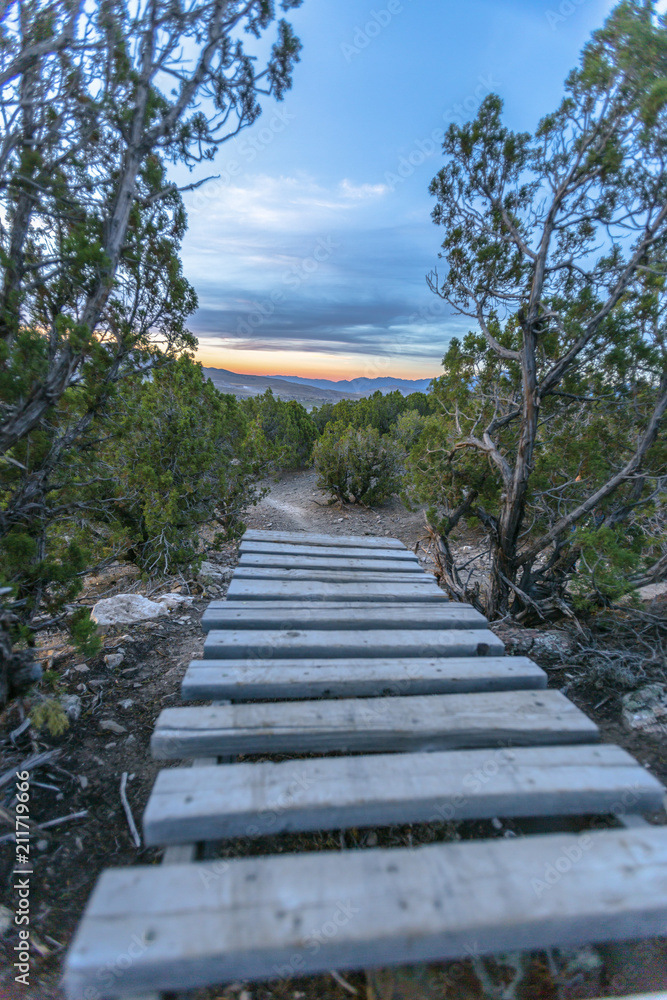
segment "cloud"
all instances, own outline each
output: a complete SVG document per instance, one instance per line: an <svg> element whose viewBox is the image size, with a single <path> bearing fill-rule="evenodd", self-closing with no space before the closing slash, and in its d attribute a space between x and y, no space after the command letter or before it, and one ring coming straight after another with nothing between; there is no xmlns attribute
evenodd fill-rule
<svg viewBox="0 0 667 1000"><path fill-rule="evenodd" d="M427 290L424 275L431 268L438 235L414 215L414 205L404 206L403 215L387 212L385 185L356 183L347 177L326 186L305 175L271 177L259 174L211 191L204 202L195 191L186 201L191 221L183 252L185 272L197 289L201 306L189 325L196 335L227 349L258 352L267 351L330 352L341 356L377 354L431 359L437 367L453 332L459 332L457 318L447 322L447 307Z"/></svg>

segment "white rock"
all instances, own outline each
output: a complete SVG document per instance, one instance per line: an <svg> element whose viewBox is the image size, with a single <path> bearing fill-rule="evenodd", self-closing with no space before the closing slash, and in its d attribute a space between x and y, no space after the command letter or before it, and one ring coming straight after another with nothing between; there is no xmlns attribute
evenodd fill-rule
<svg viewBox="0 0 667 1000"><path fill-rule="evenodd" d="M120 707L126 710L130 709L134 705L134 701L128 698L123 700L119 703Z"/></svg>
<svg viewBox="0 0 667 1000"><path fill-rule="evenodd" d="M115 669L121 665L125 658L124 653L120 652L119 653L104 655L104 661L107 666L112 669Z"/></svg>
<svg viewBox="0 0 667 1000"><path fill-rule="evenodd" d="M112 597L101 600L94 605L91 614L91 620L103 628L119 625L125 625L156 618L168 613L166 606L161 603L150 600L140 595L134 594L119 594Z"/></svg>
<svg viewBox="0 0 667 1000"><path fill-rule="evenodd" d="M82 789L86 789L87 788L89 783L88 778L84 775L79 775L78 778L80 785Z"/></svg>
<svg viewBox="0 0 667 1000"><path fill-rule="evenodd" d="M193 603L193 598L179 593L173 592L175 593L167 593L155 598L156 602L163 604L169 611L178 608L184 605L189 605Z"/></svg>
<svg viewBox="0 0 667 1000"><path fill-rule="evenodd" d="M646 601L651 601L658 597L667 595L667 582L644 586L638 589L638 593L641 600Z"/></svg>
<svg viewBox="0 0 667 1000"><path fill-rule="evenodd" d="M231 567L223 566L205 560L202 564L198 574L198 579L204 582L209 581L215 583L225 582L231 579L234 570Z"/></svg>
<svg viewBox="0 0 667 1000"><path fill-rule="evenodd" d="M109 719L102 719L99 723L100 728L110 731L117 734L121 734L127 732L126 728L117 723L113 720Z"/></svg>
<svg viewBox="0 0 667 1000"><path fill-rule="evenodd" d="M74 722L80 718L82 709L82 704L80 696L72 693L67 695L62 695L59 700L69 721Z"/></svg>
<svg viewBox="0 0 667 1000"><path fill-rule="evenodd" d="M624 695L622 699L622 721L628 730L660 735L667 733L667 686L659 683L654 683Z"/></svg>

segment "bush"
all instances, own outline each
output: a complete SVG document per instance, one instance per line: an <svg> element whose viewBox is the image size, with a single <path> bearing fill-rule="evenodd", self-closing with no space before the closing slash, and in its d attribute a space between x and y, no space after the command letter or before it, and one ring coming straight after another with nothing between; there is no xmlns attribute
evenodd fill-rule
<svg viewBox="0 0 667 1000"><path fill-rule="evenodd" d="M116 441L109 445L107 460L113 471L116 493L114 526L129 542L128 557L148 573L170 573L197 560L199 527L215 519L227 538L240 532L243 512L261 496L255 485L260 471L248 417L234 396L221 394L203 374L201 366L184 357L154 372L149 380L132 380L119 395Z"/></svg>
<svg viewBox="0 0 667 1000"><path fill-rule="evenodd" d="M345 502L353 500L367 505L381 503L400 488L403 473L402 466L403 452L399 445L389 437L382 437L376 428L356 429L339 422L329 425L314 447L314 461L318 474L318 486L327 491L335 498Z"/></svg>
<svg viewBox="0 0 667 1000"><path fill-rule="evenodd" d="M305 408L295 400L284 401L275 397L270 387L264 394L244 401L243 405L246 412L251 416L256 436L256 445L262 456L266 467L269 471L294 470L308 466L312 459L312 450L318 431L313 420Z"/></svg>

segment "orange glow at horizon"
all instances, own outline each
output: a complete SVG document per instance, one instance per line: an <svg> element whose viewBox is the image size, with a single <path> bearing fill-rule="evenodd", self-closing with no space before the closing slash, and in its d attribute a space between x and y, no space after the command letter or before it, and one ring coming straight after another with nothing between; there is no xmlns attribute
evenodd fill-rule
<svg viewBox="0 0 667 1000"><path fill-rule="evenodd" d="M291 375L314 379L328 379L334 381L364 377L372 378L389 377L412 379L434 378L441 374L438 365L431 362L393 356L352 355L347 356L325 352L232 350L205 344L201 342L196 357L203 366L229 370L241 374L261 376Z"/></svg>

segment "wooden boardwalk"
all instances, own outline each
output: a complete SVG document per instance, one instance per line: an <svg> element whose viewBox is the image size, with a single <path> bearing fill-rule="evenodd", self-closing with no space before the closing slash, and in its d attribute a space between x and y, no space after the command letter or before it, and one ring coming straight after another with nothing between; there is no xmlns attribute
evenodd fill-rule
<svg viewBox="0 0 667 1000"><path fill-rule="evenodd" d="M207 634L203 659L191 662L182 684L182 700L212 702L163 710L156 723L151 744L153 756L194 764L160 771L143 817L145 842L166 847L163 865L106 870L96 885L66 959L65 984L70 999L149 996L237 980L276 979L326 971L662 935L667 921L667 829L641 824L640 815L663 807L664 787L620 747L600 744L597 726L559 692L546 689L546 674L528 658L508 656L483 617L470 606L451 603L398 539L249 530L226 600L212 602L202 620ZM306 831L498 818L536 817L542 832L519 837L441 842L410 848L373 848L215 860L211 842ZM294 760L229 762L231 757L271 754L292 755ZM595 815L606 820L579 833L562 832L566 816L572 829Z"/></svg>

